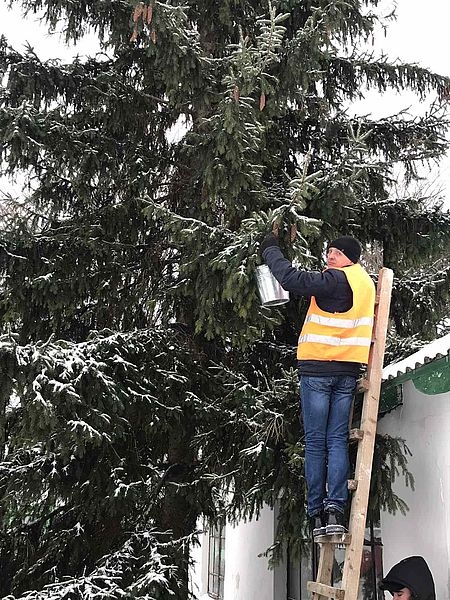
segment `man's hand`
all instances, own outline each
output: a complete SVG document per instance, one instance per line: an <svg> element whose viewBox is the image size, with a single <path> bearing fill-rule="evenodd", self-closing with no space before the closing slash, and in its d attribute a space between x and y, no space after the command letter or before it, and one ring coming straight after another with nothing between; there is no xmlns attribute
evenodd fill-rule
<svg viewBox="0 0 450 600"><path fill-rule="evenodd" d="M277 236L275 236L272 232L268 234L267 234L263 241L261 242L260 247L260 254L262 255L265 250L270 247L277 246L279 246L279 242Z"/></svg>

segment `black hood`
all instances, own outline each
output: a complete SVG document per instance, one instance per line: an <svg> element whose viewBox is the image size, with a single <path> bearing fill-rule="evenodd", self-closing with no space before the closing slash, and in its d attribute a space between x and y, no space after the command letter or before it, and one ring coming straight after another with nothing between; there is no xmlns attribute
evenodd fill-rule
<svg viewBox="0 0 450 600"><path fill-rule="evenodd" d="M412 556L402 560L393 567L382 581L380 585L380 589L389 591L392 593L404 587L409 588L417 600L436 600L433 577L427 564L421 556Z"/></svg>

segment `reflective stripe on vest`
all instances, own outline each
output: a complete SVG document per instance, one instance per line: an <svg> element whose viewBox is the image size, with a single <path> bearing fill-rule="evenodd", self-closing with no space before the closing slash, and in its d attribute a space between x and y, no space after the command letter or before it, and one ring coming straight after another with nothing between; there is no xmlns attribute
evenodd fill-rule
<svg viewBox="0 0 450 600"><path fill-rule="evenodd" d="M353 306L347 311L343 313L332 313L321 310L312 296L308 312L299 339L297 354L299 360L340 361L367 363L371 343L375 297L375 287L368 274L358 263L338 270L343 270L353 293Z"/></svg>
<svg viewBox="0 0 450 600"><path fill-rule="evenodd" d="M357 319L342 319L331 317L325 317L320 315L314 314L308 314L305 319L305 323L310 322L318 323L324 325L336 327L351 328L355 328L362 325L366 325L373 326L373 317L364 317Z"/></svg>
<svg viewBox="0 0 450 600"><path fill-rule="evenodd" d="M314 334L307 334L299 336L299 343L310 342L317 342L323 344L335 346L360 346L365 347L370 346L371 340L363 337L352 337L343 339L329 336Z"/></svg>

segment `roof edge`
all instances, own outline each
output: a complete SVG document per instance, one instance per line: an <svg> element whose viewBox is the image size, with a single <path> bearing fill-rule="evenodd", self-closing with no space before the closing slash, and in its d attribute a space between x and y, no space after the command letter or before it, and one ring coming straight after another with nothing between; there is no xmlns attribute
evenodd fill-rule
<svg viewBox="0 0 450 600"><path fill-rule="evenodd" d="M450 333L431 342L423 347L418 351L406 358L398 362L392 363L383 368L382 379L384 381L395 379L415 370L436 359L449 355L450 351Z"/></svg>

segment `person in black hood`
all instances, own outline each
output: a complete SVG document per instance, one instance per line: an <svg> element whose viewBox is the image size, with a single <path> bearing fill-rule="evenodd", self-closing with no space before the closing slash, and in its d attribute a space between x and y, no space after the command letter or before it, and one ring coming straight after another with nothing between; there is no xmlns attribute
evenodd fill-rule
<svg viewBox="0 0 450 600"><path fill-rule="evenodd" d="M434 581L432 574L424 558L420 556L412 556L401 560L398 564L394 565L380 584L380 589L389 591L392 595L394 600L436 600Z"/></svg>

